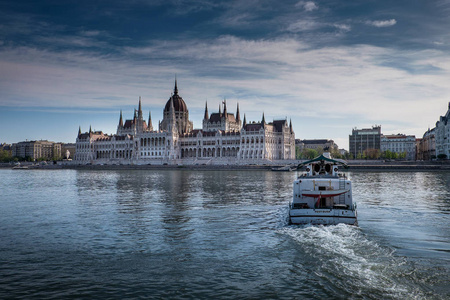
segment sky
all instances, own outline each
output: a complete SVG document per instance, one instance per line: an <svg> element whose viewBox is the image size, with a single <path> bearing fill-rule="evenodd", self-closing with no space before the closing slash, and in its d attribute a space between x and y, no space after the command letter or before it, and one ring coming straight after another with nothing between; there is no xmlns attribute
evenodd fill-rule
<svg viewBox="0 0 450 300"><path fill-rule="evenodd" d="M380 124L383 134L406 134L421 137L428 128L433 128L441 115L446 115L450 100L450 0L351 0L284 1L272 0L219 1L198 0L60 1L0 1L0 143L14 143L26 140L49 140L59 142L75 142L79 126L84 133L90 128L109 134L115 134L121 109L125 120L131 118L141 96L144 117L151 113L154 128L162 118L162 111L173 90L176 76L180 96L185 100L195 128L201 128L206 101L210 113L218 111L220 103L226 98L228 112L234 113L238 103L241 116L246 115L247 121L260 121L264 112L266 121L291 119L297 139L332 139L342 148L348 149L348 137L354 128L369 128Z"/></svg>

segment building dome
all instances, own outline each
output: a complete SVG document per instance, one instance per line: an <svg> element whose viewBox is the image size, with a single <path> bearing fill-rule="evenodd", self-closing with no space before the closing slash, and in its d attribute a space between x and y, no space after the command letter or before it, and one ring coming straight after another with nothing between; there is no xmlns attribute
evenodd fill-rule
<svg viewBox="0 0 450 300"><path fill-rule="evenodd" d="M187 106L184 100L178 94L177 84L175 80L175 85L174 92L173 96L170 98L169 99L166 104L164 109L164 113L165 113L170 111L170 101L172 98L173 102L174 110L176 112L188 112Z"/></svg>

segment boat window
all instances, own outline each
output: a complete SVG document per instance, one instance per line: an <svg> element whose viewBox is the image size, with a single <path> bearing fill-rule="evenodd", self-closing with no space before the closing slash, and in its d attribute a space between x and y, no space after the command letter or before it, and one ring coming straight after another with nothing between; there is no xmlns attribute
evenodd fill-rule
<svg viewBox="0 0 450 300"><path fill-rule="evenodd" d="M315 164L314 166L314 170L315 172L319 172L320 170L320 165L319 164Z"/></svg>
<svg viewBox="0 0 450 300"><path fill-rule="evenodd" d="M319 188L318 186L319 190L323 191L321 190L326 190L326 187L324 186L319 186Z"/></svg>

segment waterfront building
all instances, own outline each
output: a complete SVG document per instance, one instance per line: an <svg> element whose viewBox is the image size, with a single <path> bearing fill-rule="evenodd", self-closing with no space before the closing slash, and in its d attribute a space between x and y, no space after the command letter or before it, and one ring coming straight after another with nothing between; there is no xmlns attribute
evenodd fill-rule
<svg viewBox="0 0 450 300"><path fill-rule="evenodd" d="M38 141L25 141L17 143L12 144L12 157L18 157L25 158L29 157L34 160L42 158L50 160L61 157L61 143L56 143L51 141L43 140Z"/></svg>
<svg viewBox="0 0 450 300"><path fill-rule="evenodd" d="M73 159L75 154L76 144L74 143L62 143L61 146L61 155L65 160L68 156L69 159Z"/></svg>
<svg viewBox="0 0 450 300"><path fill-rule="evenodd" d="M435 132L435 128L431 129L428 129L424 134L422 139L420 139L417 148L418 153L417 154L417 160L431 160L436 158L436 149Z"/></svg>
<svg viewBox="0 0 450 300"><path fill-rule="evenodd" d="M366 150L370 149L381 150L381 126L376 125L371 128L361 129L354 128L351 135L349 135L349 151L354 158L356 158L363 155Z"/></svg>
<svg viewBox="0 0 450 300"><path fill-rule="evenodd" d="M322 150L329 151L327 152L337 151L339 148L337 144L335 144L333 140L323 139L306 139L302 140L298 139L296 141L296 146L300 149L298 150L303 151L305 149L309 149Z"/></svg>
<svg viewBox="0 0 450 300"><path fill-rule="evenodd" d="M410 160L416 160L416 139L414 135L396 134L398 135L381 135L380 146L382 152L388 151L399 154L405 154L405 159Z"/></svg>
<svg viewBox="0 0 450 300"><path fill-rule="evenodd" d="M79 163L86 164L90 163L99 164L159 164L163 163L210 164L244 164L267 163L276 160L288 160L295 159L295 135L291 123L286 120L275 120L269 123L265 121L264 112L260 122L247 123L245 115L242 122L238 104L236 108L236 115L228 112L226 100L219 105L219 111L209 114L207 102L205 106L204 117L202 123L202 129L193 129L193 123L189 118L189 111L185 101L179 94L176 80L174 92L165 105L163 111L163 119L158 125L157 129L153 127L150 112L147 123L143 116L141 98L139 98L139 105L132 119L124 121L121 111L116 134L110 135L106 134L101 131L91 131L82 133L80 127L77 135L75 160Z"/></svg>
<svg viewBox="0 0 450 300"><path fill-rule="evenodd" d="M435 131L436 156L438 157L441 155L447 157L445 158L450 158L450 122L449 124L450 116L450 103L449 101L448 109L445 115L440 117L436 124Z"/></svg>

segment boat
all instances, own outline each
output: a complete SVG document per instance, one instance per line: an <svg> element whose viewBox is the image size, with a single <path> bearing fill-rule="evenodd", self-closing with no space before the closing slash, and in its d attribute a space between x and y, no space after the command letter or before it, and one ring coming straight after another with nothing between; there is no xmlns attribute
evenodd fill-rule
<svg viewBox="0 0 450 300"><path fill-rule="evenodd" d="M351 182L344 173L339 172L339 167L348 168L347 163L342 160L332 159L329 153L324 154L298 165L297 169L306 168L306 172L300 175L293 183L293 196L292 201L289 205L289 223L294 224L333 225L341 223L352 225L357 225L357 210L352 198L352 186Z"/></svg>
<svg viewBox="0 0 450 300"><path fill-rule="evenodd" d="M28 169L28 166L24 166L19 163L16 163L14 167L11 169L16 169L14 170L21 169Z"/></svg>
<svg viewBox="0 0 450 300"><path fill-rule="evenodd" d="M272 171L281 172L290 172L295 170L297 169L296 165L295 167L288 165L280 167L275 167L271 168Z"/></svg>

